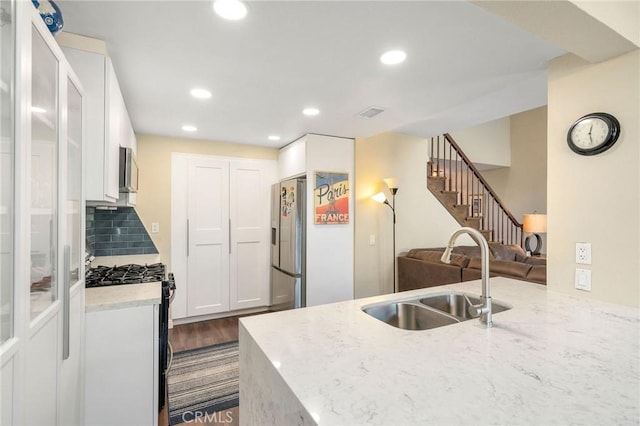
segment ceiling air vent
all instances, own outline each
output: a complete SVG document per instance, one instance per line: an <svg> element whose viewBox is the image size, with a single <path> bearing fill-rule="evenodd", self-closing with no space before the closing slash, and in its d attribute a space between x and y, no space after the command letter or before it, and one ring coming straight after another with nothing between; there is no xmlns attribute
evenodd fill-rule
<svg viewBox="0 0 640 426"><path fill-rule="evenodd" d="M362 117L369 119L374 117L383 112L384 112L384 109L377 107L370 107L358 114Z"/></svg>

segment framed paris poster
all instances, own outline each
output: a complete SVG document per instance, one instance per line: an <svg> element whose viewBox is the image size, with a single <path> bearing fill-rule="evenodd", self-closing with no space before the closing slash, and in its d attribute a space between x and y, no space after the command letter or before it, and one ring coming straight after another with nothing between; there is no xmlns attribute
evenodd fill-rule
<svg viewBox="0 0 640 426"><path fill-rule="evenodd" d="M349 223L349 203L350 191L349 186L348 173L323 172L315 171L314 202L314 224L345 224Z"/></svg>

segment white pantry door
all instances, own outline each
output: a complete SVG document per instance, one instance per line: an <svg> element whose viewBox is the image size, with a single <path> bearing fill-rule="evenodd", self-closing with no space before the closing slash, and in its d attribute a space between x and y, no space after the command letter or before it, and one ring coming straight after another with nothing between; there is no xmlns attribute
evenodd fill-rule
<svg viewBox="0 0 640 426"><path fill-rule="evenodd" d="M269 305L269 261L268 257L270 244L270 194L271 184L276 178L276 168L274 162L261 161L232 161L230 171L230 189L231 244L230 273L230 306L231 310L256 307Z"/></svg>
<svg viewBox="0 0 640 426"><path fill-rule="evenodd" d="M188 162L187 179L187 212L188 216L187 227L187 281L187 316L193 316L229 311L229 265L230 231L228 202L229 198L229 162L205 158L190 158Z"/></svg>

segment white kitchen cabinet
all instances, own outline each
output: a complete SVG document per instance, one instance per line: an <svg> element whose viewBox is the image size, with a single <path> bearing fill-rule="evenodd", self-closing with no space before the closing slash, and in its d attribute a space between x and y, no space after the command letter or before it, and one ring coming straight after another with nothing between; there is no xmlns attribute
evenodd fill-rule
<svg viewBox="0 0 640 426"><path fill-rule="evenodd" d="M158 368L159 304L155 304L90 311L86 315L86 380L85 425L157 425L158 403Z"/></svg>
<svg viewBox="0 0 640 426"><path fill-rule="evenodd" d="M79 77L86 91L86 179L86 199L90 202L116 202L119 198L119 147L128 144L134 144L135 136L131 139L133 132L121 91L113 66L102 41L67 33L60 33L57 38L67 58Z"/></svg>
<svg viewBox="0 0 640 426"><path fill-rule="evenodd" d="M2 338L0 342L3 424L83 424L83 379L84 283L84 201L82 189L83 133L83 88L55 41L31 2L1 0L3 15L1 28L2 69L0 89L2 117L2 193L0 211L2 215Z"/></svg>
<svg viewBox="0 0 640 426"><path fill-rule="evenodd" d="M177 292L172 305L172 315L174 319L227 313L238 310L269 306L270 185L275 182L277 165L275 161L216 157L174 153L172 161L172 269L178 283L183 283L183 289Z"/></svg>

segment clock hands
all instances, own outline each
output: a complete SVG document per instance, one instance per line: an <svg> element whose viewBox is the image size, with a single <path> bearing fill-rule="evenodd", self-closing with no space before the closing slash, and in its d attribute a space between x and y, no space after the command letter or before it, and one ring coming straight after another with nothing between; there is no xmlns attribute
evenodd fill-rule
<svg viewBox="0 0 640 426"><path fill-rule="evenodd" d="M593 145L592 132L593 127L593 123L592 122L588 133L591 143L591 145Z"/></svg>

